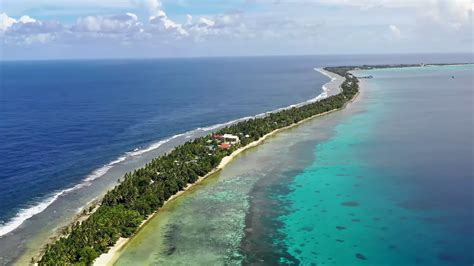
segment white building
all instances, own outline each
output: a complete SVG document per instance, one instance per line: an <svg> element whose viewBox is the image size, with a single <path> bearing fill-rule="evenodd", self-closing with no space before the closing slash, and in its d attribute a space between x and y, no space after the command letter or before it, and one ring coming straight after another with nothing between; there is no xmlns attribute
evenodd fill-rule
<svg viewBox="0 0 474 266"><path fill-rule="evenodd" d="M225 134L224 133L223 138L225 141L229 141L231 143L238 143L240 141L239 137L231 134Z"/></svg>

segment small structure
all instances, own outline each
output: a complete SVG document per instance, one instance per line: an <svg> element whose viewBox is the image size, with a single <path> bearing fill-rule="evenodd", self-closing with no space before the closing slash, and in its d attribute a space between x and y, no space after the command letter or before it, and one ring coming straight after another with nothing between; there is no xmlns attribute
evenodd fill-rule
<svg viewBox="0 0 474 266"><path fill-rule="evenodd" d="M232 144L228 143L223 143L218 146L220 149L228 149L232 147Z"/></svg>
<svg viewBox="0 0 474 266"><path fill-rule="evenodd" d="M217 134L213 134L212 137L212 139L218 140L222 140L224 137L224 135Z"/></svg>

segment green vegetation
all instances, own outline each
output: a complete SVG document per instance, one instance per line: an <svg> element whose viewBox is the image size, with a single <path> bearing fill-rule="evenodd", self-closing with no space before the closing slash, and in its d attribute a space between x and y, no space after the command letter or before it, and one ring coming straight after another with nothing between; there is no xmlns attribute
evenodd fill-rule
<svg viewBox="0 0 474 266"><path fill-rule="evenodd" d="M39 262L40 265L90 265L100 254L105 253L121 237L129 237L133 235L141 223L150 215L161 207L166 200L189 184L197 181L199 177L207 174L217 167L223 157L229 155L235 150L248 144L277 129L288 126L315 115L341 108L358 93L358 80L347 72L354 67L347 68L325 68L346 78L342 85L342 92L317 102L269 114L265 117L247 120L221 129L216 134L232 134L239 136L240 142L233 145L228 149L221 149L216 146L221 143L210 135L192 140L176 148L168 154L155 158L144 167L124 176L123 181L105 195L99 207L84 222L72 224L66 231L65 235L52 244L46 246L42 257Z"/></svg>

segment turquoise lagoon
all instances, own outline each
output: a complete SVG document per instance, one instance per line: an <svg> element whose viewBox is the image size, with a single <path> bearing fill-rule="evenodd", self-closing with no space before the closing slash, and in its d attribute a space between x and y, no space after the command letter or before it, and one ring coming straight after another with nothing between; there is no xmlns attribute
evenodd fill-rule
<svg viewBox="0 0 474 266"><path fill-rule="evenodd" d="M360 97L345 110L315 119L293 129L280 133L262 145L243 154L221 172L213 176L170 204L144 227L122 252L116 265L149 264L169 265L184 264L219 265L223 264L300 265L472 265L474 245L473 98L473 65L358 71L355 75L373 75L374 79L362 80Z"/></svg>

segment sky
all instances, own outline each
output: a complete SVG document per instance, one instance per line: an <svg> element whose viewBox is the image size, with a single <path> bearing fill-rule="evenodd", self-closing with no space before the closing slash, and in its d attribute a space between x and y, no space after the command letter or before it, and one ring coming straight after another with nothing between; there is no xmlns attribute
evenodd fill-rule
<svg viewBox="0 0 474 266"><path fill-rule="evenodd" d="M167 57L231 56L317 54L427 53L473 52L473 27L474 0L40 0L0 0L0 60L88 58L144 58Z"/></svg>

